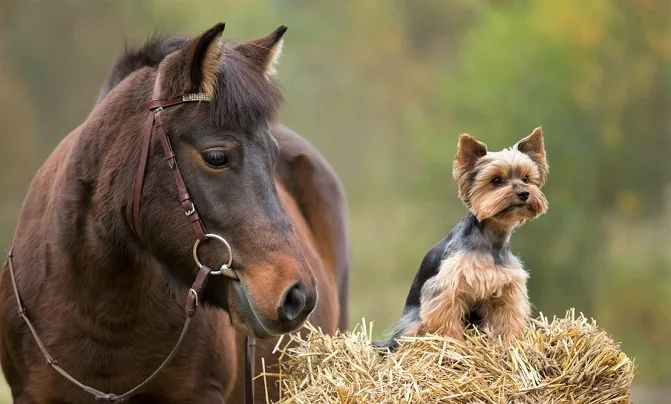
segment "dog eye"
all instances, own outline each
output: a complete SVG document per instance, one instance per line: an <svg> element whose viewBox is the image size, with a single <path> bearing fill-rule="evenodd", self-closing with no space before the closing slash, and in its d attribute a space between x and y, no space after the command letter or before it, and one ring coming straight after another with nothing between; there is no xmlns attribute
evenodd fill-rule
<svg viewBox="0 0 671 404"><path fill-rule="evenodd" d="M502 184L503 182L501 178L499 177L494 177L491 182L492 182L493 185L497 186Z"/></svg>
<svg viewBox="0 0 671 404"><path fill-rule="evenodd" d="M202 156L204 161L210 166L214 168L221 168L225 167L228 163L228 157L224 150L220 149L211 149L203 152Z"/></svg>
<svg viewBox="0 0 671 404"><path fill-rule="evenodd" d="M523 177L523 181L525 184L529 182L529 176L527 175Z"/></svg>

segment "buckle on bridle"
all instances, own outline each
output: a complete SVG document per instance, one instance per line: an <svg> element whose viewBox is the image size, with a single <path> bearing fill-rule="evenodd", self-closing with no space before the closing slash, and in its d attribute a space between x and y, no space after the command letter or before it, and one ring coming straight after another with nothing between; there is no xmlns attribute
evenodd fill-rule
<svg viewBox="0 0 671 404"><path fill-rule="evenodd" d="M193 288L190 288L188 292L190 296L191 295L192 295L195 301L195 307L198 307L199 303L198 297L199 298L197 291Z"/></svg>
<svg viewBox="0 0 671 404"><path fill-rule="evenodd" d="M186 216L191 216L196 211L193 202L190 202L190 208L184 212Z"/></svg>

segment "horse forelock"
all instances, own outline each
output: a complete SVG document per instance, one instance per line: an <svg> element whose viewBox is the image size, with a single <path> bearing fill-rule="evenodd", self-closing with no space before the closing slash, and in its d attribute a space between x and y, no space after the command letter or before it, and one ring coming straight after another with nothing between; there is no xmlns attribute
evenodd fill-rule
<svg viewBox="0 0 671 404"><path fill-rule="evenodd" d="M244 56L233 49L234 43L226 43L219 64L213 96L210 105L210 115L216 125L233 128L250 128L262 121L274 121L277 112L284 100L280 86L271 78L266 76Z"/></svg>
<svg viewBox="0 0 671 404"><path fill-rule="evenodd" d="M263 121L274 121L277 112L284 100L281 88L273 78L265 76L252 62L234 49L236 42L225 41L218 66L212 100L209 104L209 117L215 125L231 129L240 128L249 128ZM184 48L189 38L155 35L138 47L127 45L124 51L117 59L101 90L96 106L100 104L110 91L116 87L133 73L146 67L157 68L171 54ZM169 94L164 96L178 96L184 94ZM164 79L170 81L170 76ZM177 74L175 71L168 74Z"/></svg>

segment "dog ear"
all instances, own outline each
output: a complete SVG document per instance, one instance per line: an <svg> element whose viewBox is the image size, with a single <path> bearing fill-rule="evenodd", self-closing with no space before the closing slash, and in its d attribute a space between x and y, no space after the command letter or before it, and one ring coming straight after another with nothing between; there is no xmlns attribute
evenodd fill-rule
<svg viewBox="0 0 671 404"><path fill-rule="evenodd" d="M549 168L546 158L546 154L544 145L544 141L541 127L536 127L532 133L519 141L516 145L517 150L528 155L537 166L539 170L540 178L538 187L542 187L545 183L547 179Z"/></svg>
<svg viewBox="0 0 671 404"><path fill-rule="evenodd" d="M456 181L458 185L460 198L465 201L467 198L468 186L468 174L473 168L478 160L487 154L487 145L477 140L466 133L460 135L458 143L458 150L453 165L453 177Z"/></svg>
<svg viewBox="0 0 671 404"><path fill-rule="evenodd" d="M466 165L472 165L481 157L487 154L487 145L477 140L468 134L465 133L460 135L458 146L457 160Z"/></svg>

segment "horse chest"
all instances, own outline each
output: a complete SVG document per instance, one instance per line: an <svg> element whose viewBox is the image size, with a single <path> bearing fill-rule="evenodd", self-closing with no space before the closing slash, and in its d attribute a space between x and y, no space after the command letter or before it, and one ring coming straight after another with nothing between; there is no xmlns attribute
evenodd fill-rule
<svg viewBox="0 0 671 404"><path fill-rule="evenodd" d="M149 321L145 324L128 324L115 330L92 323L78 324L63 313L56 313L61 315L40 318L40 331L47 349L61 367L84 384L105 392L118 394L129 390L148 377L161 364L178 340L182 326L183 316L170 322ZM226 326L219 312L202 308L192 322L187 339L171 362L152 382L142 389L141 395L126 401L130 403L152 403L190 402L196 397L212 396L221 399L226 391L230 391L235 380L231 375L235 372L235 360L227 361L223 358L235 359L230 327ZM44 359L29 332L24 332L22 344L28 365L26 385L29 396L38 402L91 403L92 396L71 384L49 366L44 366Z"/></svg>

